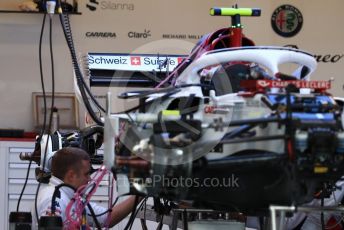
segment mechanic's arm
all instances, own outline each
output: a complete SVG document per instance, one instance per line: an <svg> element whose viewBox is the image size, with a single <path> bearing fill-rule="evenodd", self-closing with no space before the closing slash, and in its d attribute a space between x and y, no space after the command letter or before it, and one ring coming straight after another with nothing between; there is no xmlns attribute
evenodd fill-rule
<svg viewBox="0 0 344 230"><path fill-rule="evenodd" d="M110 216L111 214L110 220L109 227L112 227L117 224L125 218L130 213L131 213L134 207L135 201L135 196L132 196L127 199L119 204L113 207ZM139 196L138 201L139 203L141 199L141 198Z"/></svg>

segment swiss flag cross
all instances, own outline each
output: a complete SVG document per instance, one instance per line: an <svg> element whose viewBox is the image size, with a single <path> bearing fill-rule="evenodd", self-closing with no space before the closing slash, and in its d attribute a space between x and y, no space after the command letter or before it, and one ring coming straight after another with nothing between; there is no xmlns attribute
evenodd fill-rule
<svg viewBox="0 0 344 230"><path fill-rule="evenodd" d="M182 62L185 58L179 57L177 58L178 64Z"/></svg>
<svg viewBox="0 0 344 230"><path fill-rule="evenodd" d="M130 56L131 64L132 65L141 65L141 58L138 56L132 56L131 58Z"/></svg>

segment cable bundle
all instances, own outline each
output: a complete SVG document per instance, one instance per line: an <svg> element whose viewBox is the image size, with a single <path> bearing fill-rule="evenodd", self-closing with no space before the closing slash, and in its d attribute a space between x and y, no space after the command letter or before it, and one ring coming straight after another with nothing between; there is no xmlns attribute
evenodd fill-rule
<svg viewBox="0 0 344 230"><path fill-rule="evenodd" d="M72 34L70 23L69 19L68 14L59 14L62 27L66 40L67 44L69 48L72 60L74 71L79 89L85 106L88 112L92 118L98 125L102 126L104 125L100 118L97 116L93 109L91 104L90 103L89 99L90 97L92 103L99 109L104 112L106 112L105 111L97 101L92 94L85 81L84 80L82 72L78 62L78 59L75 50Z"/></svg>
<svg viewBox="0 0 344 230"><path fill-rule="evenodd" d="M73 197L66 207L66 219L63 226L68 226L67 229L77 229L80 227L80 223L84 224L83 217L85 217L85 213L86 207L89 203L91 198L98 188L100 183L105 175L109 172L105 166L101 166L97 171L89 183L85 185L80 187L75 193Z"/></svg>

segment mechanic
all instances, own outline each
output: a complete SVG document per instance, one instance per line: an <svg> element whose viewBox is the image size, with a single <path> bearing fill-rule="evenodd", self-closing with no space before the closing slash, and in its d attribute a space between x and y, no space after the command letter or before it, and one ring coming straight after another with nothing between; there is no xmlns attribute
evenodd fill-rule
<svg viewBox="0 0 344 230"><path fill-rule="evenodd" d="M66 222L66 213L64 213L68 204L73 197L76 190L81 186L87 184L90 179L91 167L89 155L83 149L72 147L67 147L59 150L53 155L51 166L52 175L48 185L40 190L37 199L37 212L39 217L51 215L51 211L52 197L56 186L63 183L67 185L60 187L60 198L56 199L55 207L56 207L55 215L62 217L62 221ZM114 226L127 216L132 210L135 204L135 196L132 196L119 204L113 207L110 212L106 212L108 209L91 202L90 203L95 215L105 213L104 215L97 216L97 220L102 227L106 225L108 220L108 216L109 214L109 227ZM88 224L94 226L92 215L89 214L90 212L89 208L86 208ZM37 221L35 209L33 206L32 217L33 215L33 226L37 226L36 221Z"/></svg>

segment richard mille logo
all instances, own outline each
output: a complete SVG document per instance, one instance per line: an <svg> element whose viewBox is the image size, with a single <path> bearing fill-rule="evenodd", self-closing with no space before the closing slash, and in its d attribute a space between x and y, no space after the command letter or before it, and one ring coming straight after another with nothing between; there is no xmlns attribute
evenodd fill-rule
<svg viewBox="0 0 344 230"><path fill-rule="evenodd" d="M198 40L203 37L201 36L203 35L188 34L163 34L162 37L164 39L185 39Z"/></svg>
<svg viewBox="0 0 344 230"><path fill-rule="evenodd" d="M132 3L122 3L116 2L109 0L106 1L106 0L101 1L97 0L88 0L88 2L86 5L87 8L91 11L95 11L100 7L101 10L116 10L133 11L134 9L134 4Z"/></svg>

